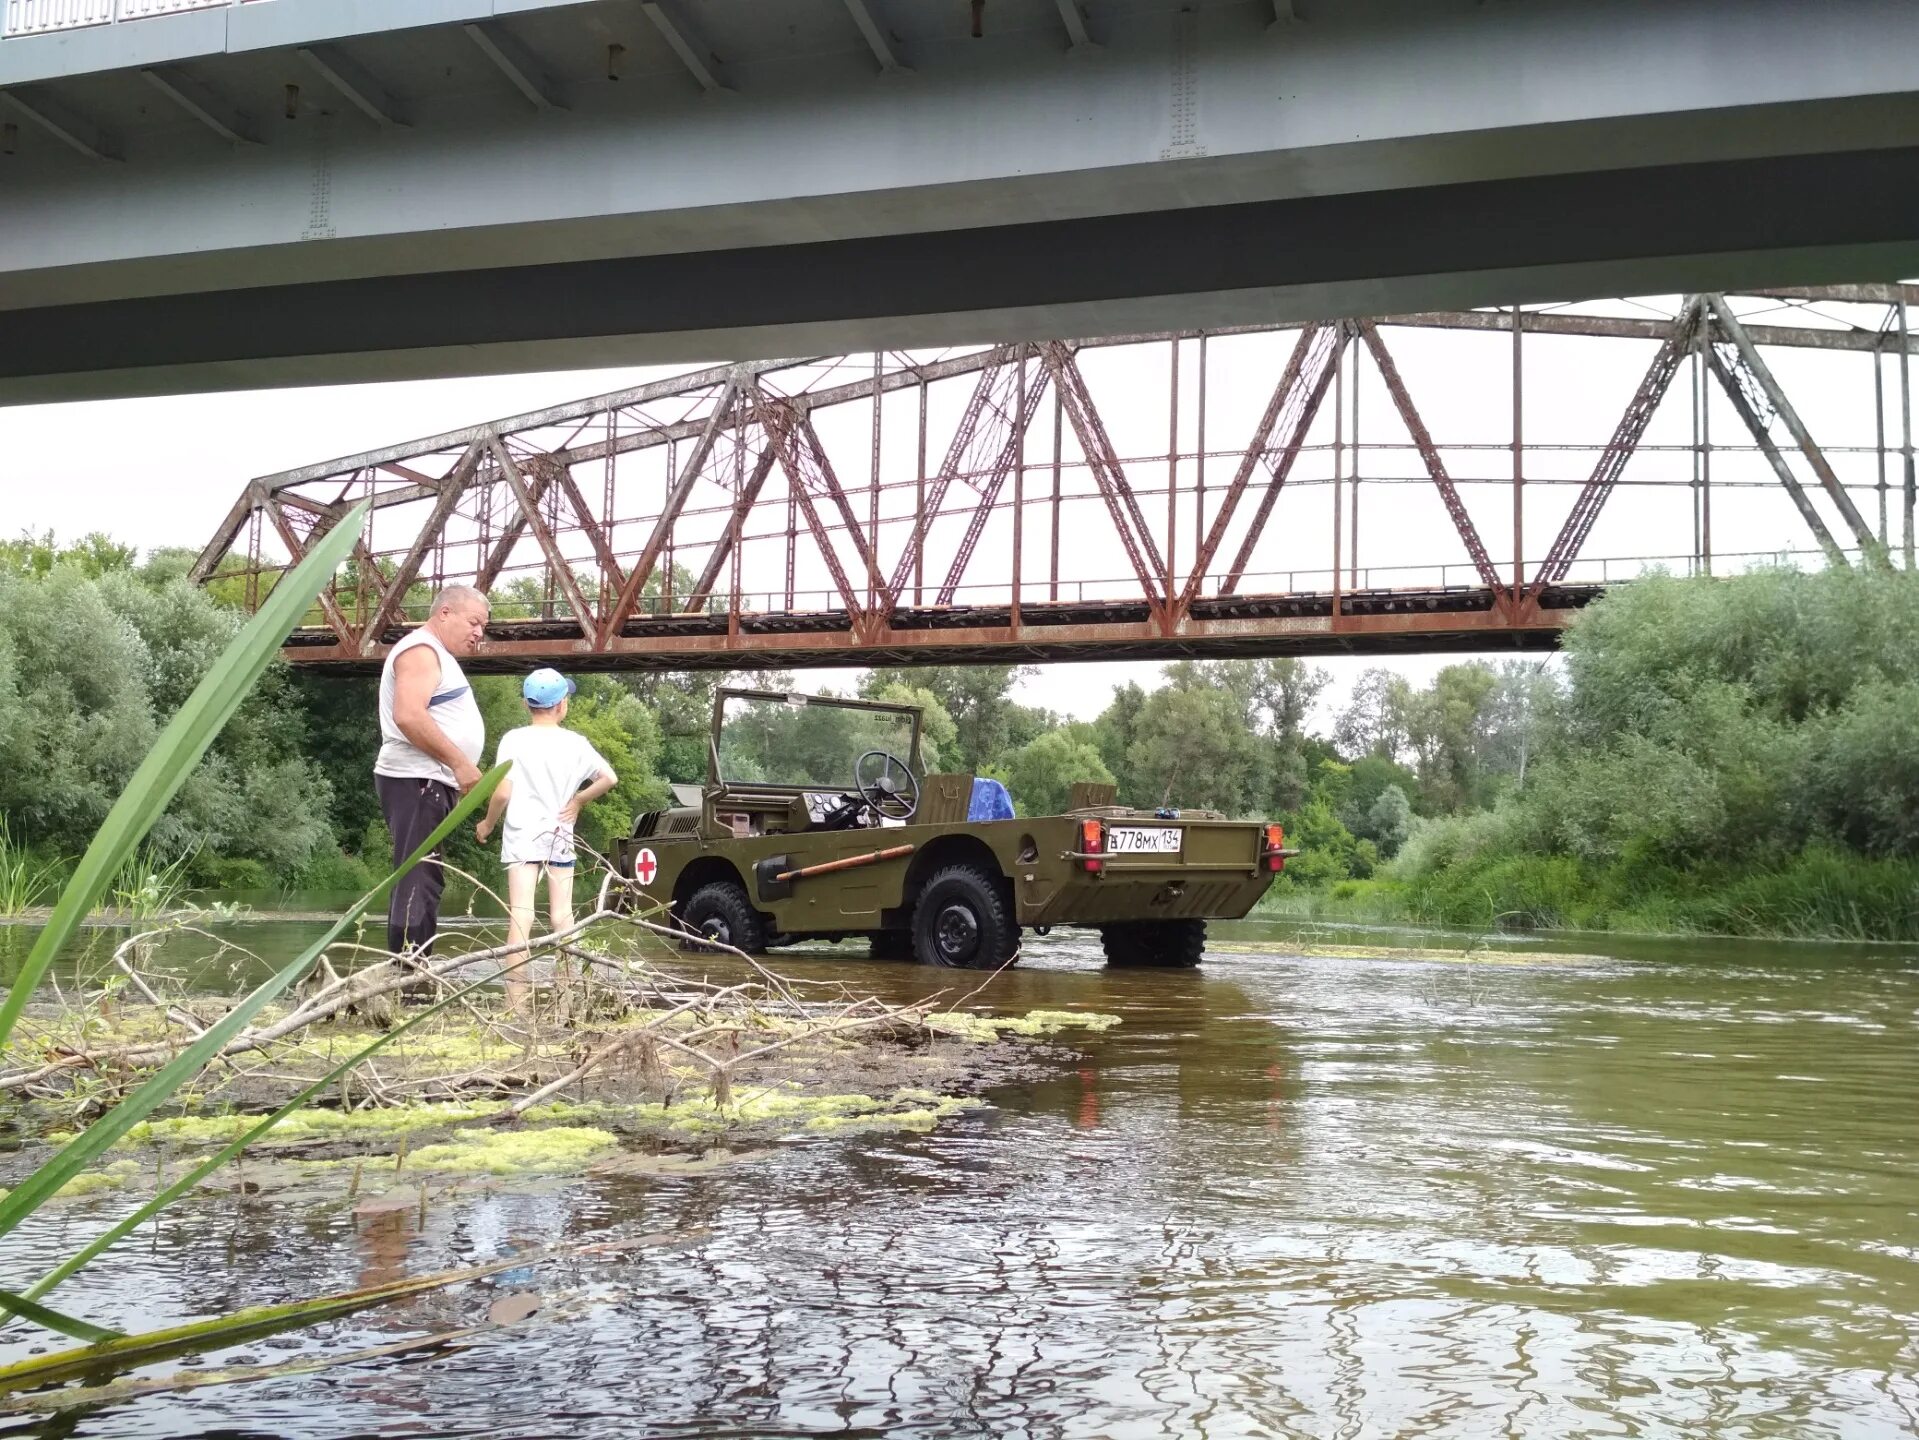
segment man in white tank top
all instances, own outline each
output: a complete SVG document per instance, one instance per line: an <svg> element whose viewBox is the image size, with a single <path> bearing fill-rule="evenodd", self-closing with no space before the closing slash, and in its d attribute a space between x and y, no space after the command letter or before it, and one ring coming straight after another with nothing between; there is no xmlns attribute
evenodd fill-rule
<svg viewBox="0 0 1919 1440"><path fill-rule="evenodd" d="M448 586L434 598L428 620L394 646L385 659L379 690L379 720L383 742L374 766L376 788L393 842L393 863L398 866L447 817L459 797L478 783L485 737L483 717L456 656L471 654L484 637L490 606L484 594L469 586ZM388 947L394 954L410 949L431 953L445 877L436 855L403 876L389 896Z"/></svg>

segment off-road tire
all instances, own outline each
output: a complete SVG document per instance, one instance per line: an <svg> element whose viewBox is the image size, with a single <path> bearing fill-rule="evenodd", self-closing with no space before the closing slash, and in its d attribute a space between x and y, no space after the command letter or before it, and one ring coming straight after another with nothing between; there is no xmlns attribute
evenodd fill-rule
<svg viewBox="0 0 1919 1440"><path fill-rule="evenodd" d="M998 970L1018 950L1019 930L1004 880L975 864L958 864L938 870L921 890L913 912L912 941L914 958L924 964L952 968Z"/></svg>
<svg viewBox="0 0 1919 1440"><path fill-rule="evenodd" d="M900 961L913 959L913 936L909 930L884 930L872 932L869 938L870 957L877 960Z"/></svg>
<svg viewBox="0 0 1919 1440"><path fill-rule="evenodd" d="M1100 930L1107 966L1119 968L1194 968L1202 961L1205 946L1206 921L1198 919L1118 923L1104 926Z"/></svg>
<svg viewBox="0 0 1919 1440"><path fill-rule="evenodd" d="M706 934L719 943L750 954L766 949L768 933L764 918L754 909L744 888L733 881L718 881L702 886L693 893L681 908L680 919L686 931ZM695 951L712 949L695 938L682 941L682 948Z"/></svg>

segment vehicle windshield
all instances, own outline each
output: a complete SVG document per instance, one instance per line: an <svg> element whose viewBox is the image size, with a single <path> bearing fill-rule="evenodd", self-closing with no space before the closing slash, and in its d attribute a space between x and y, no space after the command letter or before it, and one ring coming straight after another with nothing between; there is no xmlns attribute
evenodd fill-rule
<svg viewBox="0 0 1919 1440"><path fill-rule="evenodd" d="M720 779L728 784L749 783L813 790L852 791L857 758L868 750L883 750L910 764L917 763L913 751L915 716L847 707L820 700L726 696L722 702L719 753Z"/></svg>

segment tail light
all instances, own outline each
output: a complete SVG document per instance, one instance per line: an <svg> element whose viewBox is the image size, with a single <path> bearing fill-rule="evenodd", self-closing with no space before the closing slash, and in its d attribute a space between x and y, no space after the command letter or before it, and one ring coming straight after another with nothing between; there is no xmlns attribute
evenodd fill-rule
<svg viewBox="0 0 1919 1440"><path fill-rule="evenodd" d="M1082 864L1085 871L1099 874L1103 869L1103 859L1099 858L1105 851L1105 831L1103 823L1097 820L1083 820L1080 825Z"/></svg>
<svg viewBox="0 0 1919 1440"><path fill-rule="evenodd" d="M1274 873L1282 872L1286 853L1283 826L1276 824L1268 824L1265 828L1265 838L1262 856L1265 870Z"/></svg>

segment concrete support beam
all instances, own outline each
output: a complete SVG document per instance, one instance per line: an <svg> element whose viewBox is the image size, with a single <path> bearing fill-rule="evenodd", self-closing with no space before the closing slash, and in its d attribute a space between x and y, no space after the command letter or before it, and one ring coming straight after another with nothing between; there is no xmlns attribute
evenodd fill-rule
<svg viewBox="0 0 1919 1440"><path fill-rule="evenodd" d="M315 45L297 48L299 56L339 94L364 115L385 130L407 128L409 123L402 102L337 46Z"/></svg>
<svg viewBox="0 0 1919 1440"><path fill-rule="evenodd" d="M843 0L846 8L884 74L898 74L911 73L910 67L905 65L874 15L867 0Z"/></svg>
<svg viewBox="0 0 1919 1440"><path fill-rule="evenodd" d="M149 67L140 72L147 82L179 108L229 144L258 146L262 143L253 118L236 109L231 103L177 70L169 67Z"/></svg>
<svg viewBox="0 0 1919 1440"><path fill-rule="evenodd" d="M702 89L709 93L733 89L727 82L723 68L711 56L711 51L682 15L662 0L642 0L641 7L678 58Z"/></svg>
<svg viewBox="0 0 1919 1440"><path fill-rule="evenodd" d="M563 110L569 108L558 86L548 73L545 64L498 22L467 23L463 28L478 47L537 111Z"/></svg>
<svg viewBox="0 0 1919 1440"><path fill-rule="evenodd" d="M1078 53L1099 48L1091 39L1084 16L1077 0L1055 0L1056 6L1069 40L1069 53Z"/></svg>
<svg viewBox="0 0 1919 1440"><path fill-rule="evenodd" d="M117 161L123 158L124 150L121 138L78 115L43 94L36 94L30 99L15 91L0 89L0 111L9 111L20 116L78 154L95 161Z"/></svg>

